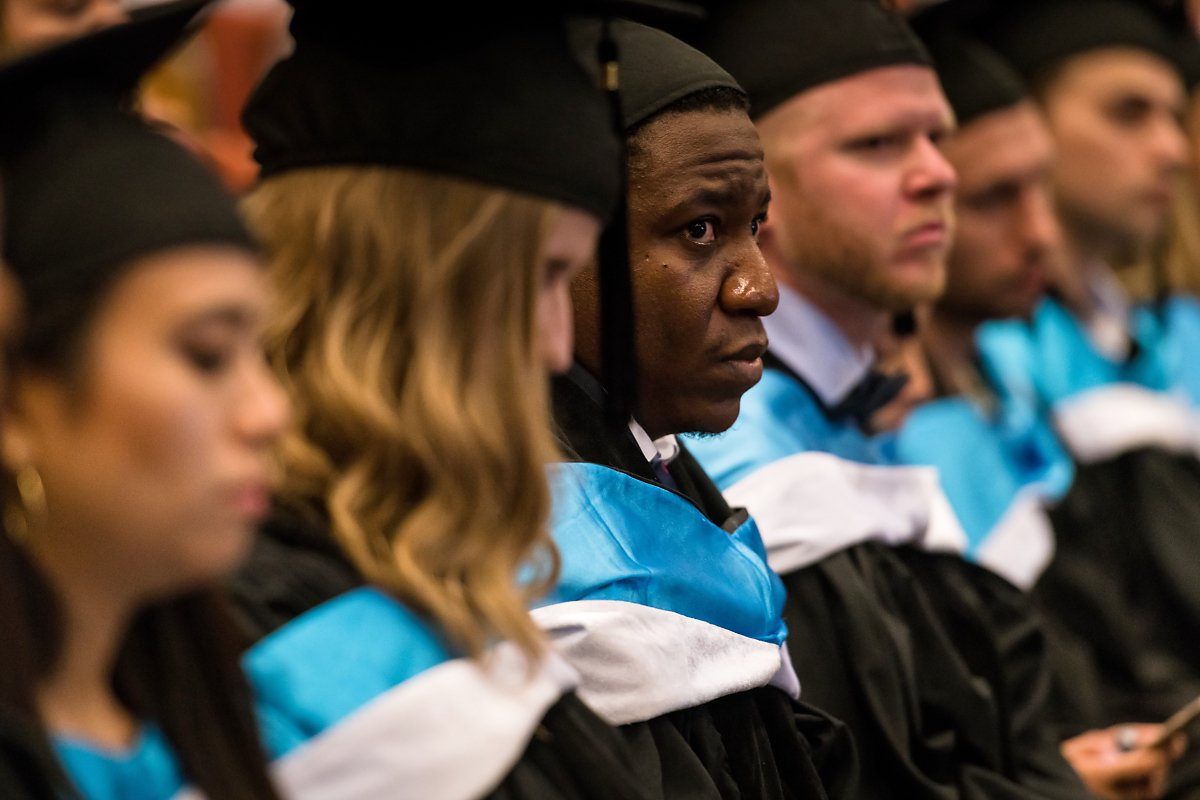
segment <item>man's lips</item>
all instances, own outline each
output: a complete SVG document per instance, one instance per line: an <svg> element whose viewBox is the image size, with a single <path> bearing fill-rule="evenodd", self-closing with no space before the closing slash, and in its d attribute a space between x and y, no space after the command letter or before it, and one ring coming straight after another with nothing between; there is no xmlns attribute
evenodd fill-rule
<svg viewBox="0 0 1200 800"><path fill-rule="evenodd" d="M755 341L744 346L722 357L721 360L731 362L754 362L760 359L767 349L767 341Z"/></svg>
<svg viewBox="0 0 1200 800"><path fill-rule="evenodd" d="M764 341L757 341L730 352L721 359L721 363L732 375L737 384L743 387L742 391L754 385L761 379L763 370L762 356L766 351L768 344Z"/></svg>
<svg viewBox="0 0 1200 800"><path fill-rule="evenodd" d="M911 227L904 232L901 238L903 244L906 248L919 249L942 247L948 245L948 225L943 221L932 221Z"/></svg>

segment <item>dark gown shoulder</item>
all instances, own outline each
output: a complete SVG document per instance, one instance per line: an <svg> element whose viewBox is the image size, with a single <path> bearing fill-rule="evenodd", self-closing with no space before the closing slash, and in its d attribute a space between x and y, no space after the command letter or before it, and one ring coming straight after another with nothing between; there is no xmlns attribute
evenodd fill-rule
<svg viewBox="0 0 1200 800"><path fill-rule="evenodd" d="M810 798L857 798L857 757L852 738L844 726L824 713L796 702L774 687L763 687L726 696L694 707L672 712L646 721L623 725L620 729L631 746L640 773L659 789L661 798L693 798L711 800Z"/></svg>
<svg viewBox="0 0 1200 800"><path fill-rule="evenodd" d="M746 692L643 722L623 726L617 730L629 759L606 764L597 754L616 750L608 739L613 729L592 730L592 713L572 694L552 708L523 760L493 797L502 798L566 797L595 798L651 797L657 800L776 800L808 798L858 798L847 780L841 759L854 756L841 750L852 745L825 717L796 710L784 695L773 689ZM598 775L602 769L634 775L638 794L621 794L611 785L587 785L588 793L551 793L551 786L570 787L580 775ZM583 743L590 732L601 747L571 748L574 759L540 752L546 743L563 734ZM522 765L537 764L537 776L524 775ZM552 782L538 793L529 790L548 778Z"/></svg>
<svg viewBox="0 0 1200 800"><path fill-rule="evenodd" d="M1056 555L1033 591L1046 616L1097 666L1095 687L1060 686L1064 696L1055 708L1078 727L1107 725L1130 719L1163 718L1200 692L1200 543L1200 460L1152 448L1133 451L1099 462L1078 466L1076 480L1066 497L1050 513L1056 537Z"/></svg>
<svg viewBox="0 0 1200 800"><path fill-rule="evenodd" d="M1058 752L1056 741L1036 717L1037 692L1045 692L1037 629L1016 609L1009 619L1003 609L987 610L988 602L1018 600L959 558L868 542L841 551L811 565L782 576L790 598L784 614L791 633L791 656L802 679L805 697L846 722L855 735L863 762L862 797L902 800L959 798L1083 800L1090 796ZM976 590L977 577L991 586L996 598ZM1030 731L1023 735L1013 728L1020 717Z"/></svg>
<svg viewBox="0 0 1200 800"><path fill-rule="evenodd" d="M611 797L626 800L662 800L685 796L661 794L641 771L632 751L620 732L603 722L574 693L568 693L550 707L522 757L495 791L488 795L489 800L606 800Z"/></svg>
<svg viewBox="0 0 1200 800"><path fill-rule="evenodd" d="M6 800L56 800L64 796L65 780L61 769L53 759L39 733L29 724L10 714L0 714L0 796Z"/></svg>

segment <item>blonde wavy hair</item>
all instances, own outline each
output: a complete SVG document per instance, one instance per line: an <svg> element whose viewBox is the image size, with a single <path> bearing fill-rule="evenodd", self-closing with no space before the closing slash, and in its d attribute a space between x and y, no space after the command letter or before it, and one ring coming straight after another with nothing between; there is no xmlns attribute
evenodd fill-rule
<svg viewBox="0 0 1200 800"><path fill-rule="evenodd" d="M551 585L559 564L546 530L550 499L544 468L557 457L550 425L547 377L538 349L536 299L542 278L537 267L542 243L561 208L551 202L455 179L390 167L336 167L298 170L265 180L244 203L248 218L265 245L277 305L268 330L268 355L294 401L294 421L283 442L282 501L327 512L334 537L365 578L434 620L454 642L476 657L496 635L514 642L533 656L542 650L543 638L527 612L528 602Z"/></svg>

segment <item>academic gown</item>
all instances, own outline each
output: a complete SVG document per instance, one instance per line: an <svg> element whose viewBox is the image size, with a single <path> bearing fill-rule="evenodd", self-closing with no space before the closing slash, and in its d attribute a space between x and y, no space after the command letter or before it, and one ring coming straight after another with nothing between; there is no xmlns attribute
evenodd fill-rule
<svg viewBox="0 0 1200 800"><path fill-rule="evenodd" d="M966 798L1085 798L1090 796L1059 752L1057 737L1040 715L1049 687L1043 631L1022 593L1008 582L960 557L966 540L932 469L886 465L881 443L864 435L851 421L834 420L809 387L775 358L761 381L742 398L740 418L726 435L689 441L697 457L734 504L744 504L759 521L772 564L787 587L791 654L808 699L846 722L855 736L863 762L862 797L902 800Z"/></svg>
<svg viewBox="0 0 1200 800"><path fill-rule="evenodd" d="M1121 495L1144 480L1166 485L1189 471L1183 463L1161 474L1149 467L1168 454L1126 456L1083 470L1083 484L1072 489L1076 470L1068 452L1045 422L995 397L942 396L914 410L892 444L901 462L936 466L953 505L968 530L968 556L1030 592L1045 606L1056 682L1048 712L1066 735L1127 720L1160 719L1200 690L1188 659L1163 650L1161 624L1145 618L1150 611L1137 599L1139 587L1155 580L1148 556L1135 536L1078 542L1077 536L1114 523L1105 517L1115 512L1127 530L1135 530L1145 488L1131 494L1135 503L1095 504L1090 498ZM1064 526L1065 551L1056 555L1056 522L1064 517L1102 516L1084 523L1079 518ZM1162 558L1165 564L1185 565L1195 556L1181 549Z"/></svg>
<svg viewBox="0 0 1200 800"><path fill-rule="evenodd" d="M757 531L744 511L731 509L685 447L667 468L678 490L663 487L627 428L606 424L596 383L577 368L554 383L555 416L570 463L561 466L556 481L554 534L563 556L563 577L553 597L534 614L564 646L564 652L583 675L583 687L596 693L598 710L606 711L632 744L644 774L655 775L665 797L712 798L857 798L857 757L843 725L789 695L798 691L781 645L787 633L779 616L783 589L765 565ZM620 669L605 670L614 661Z"/></svg>
<svg viewBox="0 0 1200 800"><path fill-rule="evenodd" d="M1077 319L1054 299L1043 302L1030 321L988 324L979 333L980 350L1002 403L1031 409L1055 429L1075 463L1075 480L1065 498L1049 510L1058 552L1034 588L1036 599L1072 646L1063 652L1079 654L1098 668L1094 683L1067 685L1068 724L1093 727L1128 720L1161 720L1200 691L1200 465L1196 448L1197 416L1182 386L1177 335L1151 308L1136 308L1131 319L1131 355L1120 361L1100 352Z"/></svg>
<svg viewBox="0 0 1200 800"><path fill-rule="evenodd" d="M265 743L274 759L272 770L288 798L424 798L512 800L653 800L658 797L635 771L624 740L575 696L576 673L553 653L533 666L509 642L494 645L483 664L461 657L434 626L385 593L365 585L333 547L318 520L279 509L268 522L250 560L232 582L235 595L254 643L243 660L256 694Z"/></svg>
<svg viewBox="0 0 1200 800"><path fill-rule="evenodd" d="M58 789L62 767L52 762L51 757L38 742L38 733L26 722L9 715L0 715L0 797L13 800L57 800L61 795Z"/></svg>

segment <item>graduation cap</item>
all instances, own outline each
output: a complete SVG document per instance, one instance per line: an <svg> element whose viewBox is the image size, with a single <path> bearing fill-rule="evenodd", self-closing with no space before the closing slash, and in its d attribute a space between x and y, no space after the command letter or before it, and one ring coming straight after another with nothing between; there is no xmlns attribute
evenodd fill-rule
<svg viewBox="0 0 1200 800"><path fill-rule="evenodd" d="M745 91L729 73L708 56L677 38L659 29L628 20L616 20L609 25L609 32L621 54L621 84L620 88L621 128L626 134L650 120L678 101L707 89L726 88L745 96ZM571 26L571 38L579 61L588 69L598 72L599 66L592 57L604 32L604 23L597 20L581 20Z"/></svg>
<svg viewBox="0 0 1200 800"><path fill-rule="evenodd" d="M454 21L429 20L398 31L381 19L378 6L329 0L291 0L295 10L290 27L296 45L292 54L274 66L253 94L244 112L245 126L257 145L254 154L265 178L296 168L337 165L378 165L408 167L468 179L561 202L608 218L619 193L618 144L604 97L573 58L566 40L563 12L545 13L535 4L489 4Z"/></svg>
<svg viewBox="0 0 1200 800"><path fill-rule="evenodd" d="M36 309L66 294L85 295L101 290L124 265L144 255L182 245L205 243L252 246L232 201L214 175L182 146L153 129L128 108L141 76L183 40L207 0L180 0L141 14L137 20L30 54L0 66L0 105L5 111L0 130L0 191L4 196L3 256L21 282L28 305Z"/></svg>
<svg viewBox="0 0 1200 800"><path fill-rule="evenodd" d="M961 6L966 4L950 0L942 5L920 14L913 21L913 27L926 45L945 95L955 113L959 125L964 125L985 114L1013 106L1027 98L1027 91L1023 80L1007 62L994 51L964 30Z"/></svg>
<svg viewBox="0 0 1200 800"><path fill-rule="evenodd" d="M1114 47L1129 47L1147 51L1177 65L1179 53L1178 40L1169 31L1160 14L1144 3L1133 0L1013 0L996 7L979 22L978 29L981 37L1011 63L1026 81L1032 81L1067 58L1093 50Z"/></svg>
<svg viewBox="0 0 1200 800"><path fill-rule="evenodd" d="M752 116L758 118L790 98L808 89L876 68L907 64L930 65L929 54L900 14L883 8L877 0L730 0L711 9L707 24L693 42L729 71L750 95Z"/></svg>

